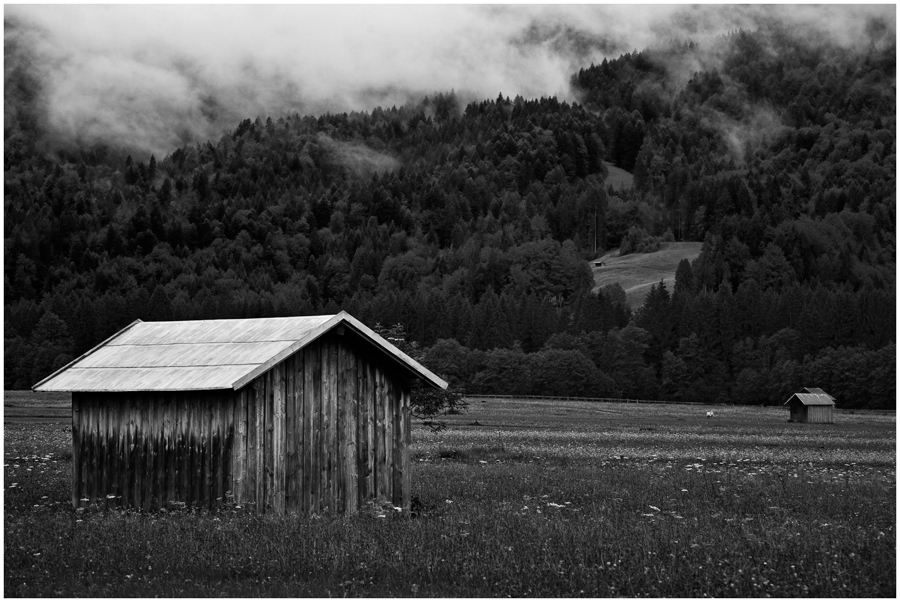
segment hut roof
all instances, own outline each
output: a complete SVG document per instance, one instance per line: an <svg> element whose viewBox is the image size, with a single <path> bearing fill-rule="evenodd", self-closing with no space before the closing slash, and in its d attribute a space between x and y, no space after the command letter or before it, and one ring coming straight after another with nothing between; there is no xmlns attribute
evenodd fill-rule
<svg viewBox="0 0 900 602"><path fill-rule="evenodd" d="M804 406L831 406L835 405L834 399L824 393L819 394L815 393L795 393L782 405L787 405L791 403L796 399Z"/></svg>
<svg viewBox="0 0 900 602"><path fill-rule="evenodd" d="M339 325L344 325L377 348L413 377L422 379L432 386L446 389L447 383L346 312L333 315L295 317L154 322L136 321L34 386L34 391L178 391L240 388L281 361Z"/></svg>
<svg viewBox="0 0 900 602"><path fill-rule="evenodd" d="M809 387L805 387L804 390L808 393L820 395L823 395L834 401L834 398L825 392L821 388Z"/></svg>

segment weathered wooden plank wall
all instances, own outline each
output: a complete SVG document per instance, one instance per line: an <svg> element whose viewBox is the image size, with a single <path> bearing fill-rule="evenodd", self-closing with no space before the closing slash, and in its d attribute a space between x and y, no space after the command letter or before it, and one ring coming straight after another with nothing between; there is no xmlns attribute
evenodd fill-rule
<svg viewBox="0 0 900 602"><path fill-rule="evenodd" d="M288 511L353 513L377 498L408 509L410 502L410 421L408 388L380 355L350 332L342 335L331 332L291 356L237 392L223 391L134 393L73 393L73 506L96 504L152 509L178 502L215 508L232 496L235 503L281 513Z"/></svg>
<svg viewBox="0 0 900 602"><path fill-rule="evenodd" d="M830 406L807 406L807 422L812 423L833 423L833 408Z"/></svg>
<svg viewBox="0 0 900 602"><path fill-rule="evenodd" d="M236 503L254 505L261 510L352 513L378 497L408 510L410 504L409 451L409 391L397 374L352 334L329 333L285 360L238 392L233 429L237 435L232 450L232 464L235 477L233 490ZM258 480L255 487L249 483L255 474Z"/></svg>
<svg viewBox="0 0 900 602"><path fill-rule="evenodd" d="M73 448L72 503L76 507L94 504L150 509L164 507L176 501L213 508L220 504L231 486L231 469L234 405L235 393L210 391L189 393L176 392L140 393L73 393Z"/></svg>

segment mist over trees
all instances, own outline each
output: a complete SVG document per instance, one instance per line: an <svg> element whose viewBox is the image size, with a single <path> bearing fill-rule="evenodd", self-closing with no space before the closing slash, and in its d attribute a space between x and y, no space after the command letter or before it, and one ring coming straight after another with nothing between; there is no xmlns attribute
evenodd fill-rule
<svg viewBox="0 0 900 602"><path fill-rule="evenodd" d="M861 53L793 38L775 27L753 32L739 31L703 46L690 42L628 54L581 69L571 77L580 102L500 97L464 105L450 92L368 112L244 119L222 137L144 160L104 145L47 153L40 140L39 80L21 69L6 73L5 176L5 388L24 389L134 320L206 319L332 313L344 309L368 324L399 325L433 371L469 392L632 397L757 404L782 402L802 386L821 386L846 407L895 407L895 48L881 44ZM704 242L695 262L681 262L673 290L659 283L636 312L631 311L619 286L594 291L588 260L620 245L638 252L651 237ZM616 191L605 184L605 161L634 173L634 188ZM685 73L687 66L704 63L712 50L719 59L715 68Z"/></svg>

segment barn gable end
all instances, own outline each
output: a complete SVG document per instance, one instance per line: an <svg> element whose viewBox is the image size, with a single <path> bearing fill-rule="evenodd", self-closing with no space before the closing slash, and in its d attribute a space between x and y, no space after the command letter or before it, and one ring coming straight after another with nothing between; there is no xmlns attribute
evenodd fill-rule
<svg viewBox="0 0 900 602"><path fill-rule="evenodd" d="M277 512L353 512L377 498L409 509L410 384L416 378L443 389L447 384L357 321L343 314L310 318L311 328L299 329L299 342L276 332L302 323L302 318L255 320L178 323L154 323L142 333L132 326L35 386L35 390L53 390L80 385L73 389L73 506L99 503L151 509L176 503L215 507L232 498L236 504ZM190 368L216 368L216 381L207 370L191 375ZM115 388L101 380L106 373L113 375ZM167 390L164 369L174 369ZM201 366L178 366L186 361L207 363ZM268 357L259 351L268 345Z"/></svg>
<svg viewBox="0 0 900 602"><path fill-rule="evenodd" d="M366 353L364 343L352 334L339 335L332 333L299 351L239 390L236 411L236 435L232 457L234 464L234 497L236 503L290 510L354 512L371 500L379 498L405 508L409 506L410 395L403 378L390 363Z"/></svg>
<svg viewBox="0 0 900 602"><path fill-rule="evenodd" d="M784 404L790 407L790 422L818 423L833 423L833 410L835 403L834 398L820 389L812 388L805 388L806 392L796 393L789 398Z"/></svg>

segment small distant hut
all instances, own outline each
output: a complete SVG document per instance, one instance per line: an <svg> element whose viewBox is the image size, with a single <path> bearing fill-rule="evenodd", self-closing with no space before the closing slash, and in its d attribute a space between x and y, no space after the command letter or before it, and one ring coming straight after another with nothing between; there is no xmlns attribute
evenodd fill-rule
<svg viewBox="0 0 900 602"><path fill-rule="evenodd" d="M593 267L602 267L604 266L604 262L599 260L596 260L592 262Z"/></svg>
<svg viewBox="0 0 900 602"><path fill-rule="evenodd" d="M213 508L230 497L237 504L282 514L288 511L350 513L379 500L410 509L410 394L413 381L444 389L448 384L344 311L336 315L253 319L147 322L137 321L32 387L36 391L72 391L73 480L71 501L74 507L95 503L150 509L181 503Z"/></svg>
<svg viewBox="0 0 900 602"><path fill-rule="evenodd" d="M803 392L794 393L784 404L790 407L790 422L817 423L830 424L834 422L833 411L835 404L835 399L819 388L804 388Z"/></svg>

